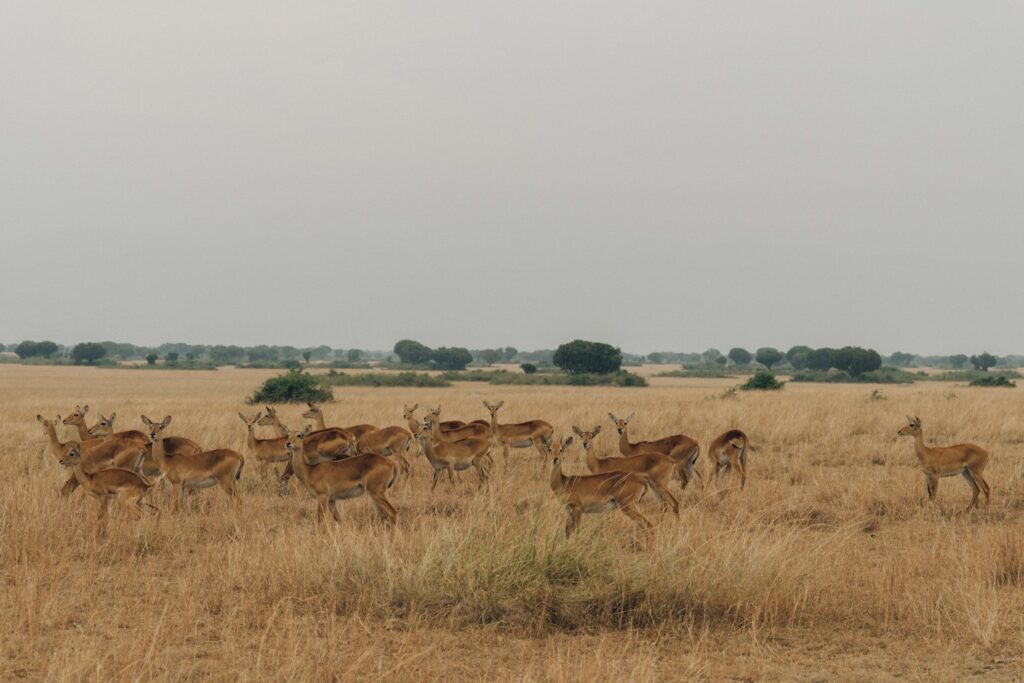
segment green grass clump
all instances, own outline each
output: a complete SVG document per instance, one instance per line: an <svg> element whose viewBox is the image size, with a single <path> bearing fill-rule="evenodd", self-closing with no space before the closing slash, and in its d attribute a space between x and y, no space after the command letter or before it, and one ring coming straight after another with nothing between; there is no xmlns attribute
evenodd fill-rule
<svg viewBox="0 0 1024 683"><path fill-rule="evenodd" d="M318 378L297 370L291 370L285 374L269 378L248 399L248 404L305 403L303 402L320 403L333 401L333 394L329 388L322 385Z"/></svg>
<svg viewBox="0 0 1024 683"><path fill-rule="evenodd" d="M762 369L756 372L743 384L739 388L744 391L755 390L779 390L784 386L785 382L780 382L770 370Z"/></svg>
<svg viewBox="0 0 1024 683"><path fill-rule="evenodd" d="M1000 387L1015 388L1017 384L1003 375L987 375L976 378L969 383L969 386L982 387Z"/></svg>

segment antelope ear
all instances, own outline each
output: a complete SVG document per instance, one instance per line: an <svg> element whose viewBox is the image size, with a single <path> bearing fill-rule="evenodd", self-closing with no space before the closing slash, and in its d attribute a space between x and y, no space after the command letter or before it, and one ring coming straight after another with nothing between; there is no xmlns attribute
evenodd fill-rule
<svg viewBox="0 0 1024 683"><path fill-rule="evenodd" d="M171 415L167 415L160 423L160 427L163 428L170 424L172 419Z"/></svg>
<svg viewBox="0 0 1024 683"><path fill-rule="evenodd" d="M152 422L146 415L141 415L141 419L144 424L151 427L153 423Z"/></svg>
<svg viewBox="0 0 1024 683"><path fill-rule="evenodd" d="M304 437L309 434L312 430L312 425L308 424L307 423L303 429L300 434L303 438Z"/></svg>
<svg viewBox="0 0 1024 683"><path fill-rule="evenodd" d="M244 423L249 424L249 421L239 410L238 415L240 418Z"/></svg>
<svg viewBox="0 0 1024 683"><path fill-rule="evenodd" d="M601 425L596 425L593 431L593 435L595 436L599 434L600 433L602 428Z"/></svg>
<svg viewBox="0 0 1024 683"><path fill-rule="evenodd" d="M410 408L410 412L413 412L417 410L418 408L418 403L416 403Z"/></svg>
<svg viewBox="0 0 1024 683"><path fill-rule="evenodd" d="M574 442L574 437L570 436L562 441L561 448L563 450L569 447Z"/></svg>
<svg viewBox="0 0 1024 683"><path fill-rule="evenodd" d="M45 418L40 414L37 414L37 420L41 423L45 424L46 422Z"/></svg>
<svg viewBox="0 0 1024 683"><path fill-rule="evenodd" d="M613 413L609 412L608 415L610 419L614 422L617 422L617 418L616 417Z"/></svg>
<svg viewBox="0 0 1024 683"><path fill-rule="evenodd" d="M312 402L307 402L307 407L308 405L309 409L313 409L314 408L314 404L310 403Z"/></svg>
<svg viewBox="0 0 1024 683"><path fill-rule="evenodd" d="M113 411L107 420L111 427L116 419L117 413Z"/></svg>
<svg viewBox="0 0 1024 683"><path fill-rule="evenodd" d="M920 418L915 416L914 420L919 426L921 422Z"/></svg>
<svg viewBox="0 0 1024 683"><path fill-rule="evenodd" d="M256 413L253 419L253 423L254 423L259 420L262 416L262 412L261 411Z"/></svg>
<svg viewBox="0 0 1024 683"><path fill-rule="evenodd" d="M81 411L83 415L89 412L89 405L87 404L83 407L82 407Z"/></svg>
<svg viewBox="0 0 1024 683"><path fill-rule="evenodd" d="M574 425L572 428L572 430L575 434L581 438L583 438L583 434L579 427Z"/></svg>
<svg viewBox="0 0 1024 683"><path fill-rule="evenodd" d="M498 403L497 407L500 408L505 404L504 400L503 400Z"/></svg>
<svg viewBox="0 0 1024 683"><path fill-rule="evenodd" d="M632 421L635 417L635 412L628 415L630 416L626 418L625 422L628 423Z"/></svg>

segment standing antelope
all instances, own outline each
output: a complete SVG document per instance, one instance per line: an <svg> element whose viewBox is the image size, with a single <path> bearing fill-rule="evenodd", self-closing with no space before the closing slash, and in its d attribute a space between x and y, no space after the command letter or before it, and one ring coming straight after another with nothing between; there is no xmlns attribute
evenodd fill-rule
<svg viewBox="0 0 1024 683"><path fill-rule="evenodd" d="M336 505L336 500L352 498L367 493L383 522L390 525L395 523L397 511L387 498L387 492L397 476L396 464L384 456L376 454L359 455L339 461L325 461L313 464L308 462L301 441L307 434L307 430L289 433L287 445L293 470L300 481L316 494L318 501L318 517L325 522L328 509L337 522L341 521Z"/></svg>
<svg viewBox="0 0 1024 683"><path fill-rule="evenodd" d="M103 525L98 530L101 534L105 527L105 522L111 498L115 498L137 515L141 515L141 508L146 507L159 513L159 508L145 501L145 497L153 487L153 483L134 470L117 467L102 469L93 473L89 472L84 463L80 443L76 441L69 441L64 447L60 461L60 465L73 468L73 475L85 491L100 500L99 519L103 520Z"/></svg>
<svg viewBox="0 0 1024 683"><path fill-rule="evenodd" d="M355 448L357 454L363 454L376 453L382 455L393 456L399 464L403 474L409 473L410 465L405 456L410 449L413 439L412 434L407 430L398 426L391 426L366 433L357 440Z"/></svg>
<svg viewBox="0 0 1024 683"><path fill-rule="evenodd" d="M675 514L679 516L679 505L677 500L669 491L670 480L679 464L669 456L659 453L642 453L637 455L621 457L599 457L591 447L594 439L602 430L599 424L590 432L584 432L577 425L572 428L575 434L580 438L588 469L593 474L601 474L611 472L631 472L645 478L654 495Z"/></svg>
<svg viewBox="0 0 1024 683"><path fill-rule="evenodd" d="M91 472L108 467L138 468L141 464L140 445L134 442L124 443L114 439L106 440L94 438L84 442L67 442L77 444L82 455L83 466ZM67 444L59 442L56 431L56 425L62 421L59 414L53 422L37 414L37 419L42 425L50 447L51 453L59 460L64 456ZM60 496L65 497L71 494L79 485L78 478L73 475L60 488Z"/></svg>
<svg viewBox="0 0 1024 683"><path fill-rule="evenodd" d="M147 435L139 430L131 430L113 433L113 425L116 418L116 413L112 413L108 419L101 414L99 422L88 430L89 436L111 441L118 441L128 445L140 445L145 449L146 453L141 464L141 472L148 478L159 478L161 474L160 470L152 455L152 446ZM199 444L187 437L170 436L164 438L164 446L165 452L173 455L182 454L197 453L203 450Z"/></svg>
<svg viewBox="0 0 1024 683"><path fill-rule="evenodd" d="M100 414L97 424L90 428L87 428L86 431L90 438L99 437L114 437L122 439L131 439L139 441L143 443L147 443L146 435L142 431L136 430L128 430L115 433L112 429L117 416L117 412L112 412L109 418ZM81 434L81 429L84 425L84 420L79 420L77 423L68 421L72 418L67 418L63 421L65 425L75 424Z"/></svg>
<svg viewBox="0 0 1024 683"><path fill-rule="evenodd" d="M741 490L744 490L747 471L746 456L749 447L749 439L745 433L737 429L731 429L721 434L712 441L708 448L708 457L714 464L713 478L717 478L720 470L731 471L734 467L741 477Z"/></svg>
<svg viewBox="0 0 1024 683"><path fill-rule="evenodd" d="M502 443L504 457L508 457L510 448L525 448L533 445L544 459L547 453L542 443L545 439L550 440L553 433L552 425L542 420L535 420L514 424L499 425L497 418L497 413L504 404L503 400L494 406L483 400L483 405L487 408L491 417L492 435Z"/></svg>
<svg viewBox="0 0 1024 683"><path fill-rule="evenodd" d="M290 458L290 454L286 446L287 436L266 439L255 437L255 427L262 414L258 411L252 419L247 418L243 413L239 412L239 416L247 428L246 445L250 453L258 464L260 476L263 480L268 478L271 463L288 462ZM281 477L275 470L275 474L280 481Z"/></svg>
<svg viewBox="0 0 1024 683"><path fill-rule="evenodd" d="M155 423L143 414L141 419L148 427L153 456L163 475L170 483L178 488L176 509L181 509L186 492L219 484L232 500L237 500L238 493L235 487L245 462L242 454L230 449L216 449L199 453L181 454L171 454L166 451L163 432L171 421L171 416L166 416L160 423Z"/></svg>
<svg viewBox="0 0 1024 683"><path fill-rule="evenodd" d="M463 423L459 426L445 428L440 420L441 405L435 409L428 407L429 420L435 425L433 435L436 440L457 441L467 438L485 438L490 439L492 435L492 429L488 422L478 421L470 423ZM460 421L449 421L449 424L454 424Z"/></svg>
<svg viewBox="0 0 1024 683"><path fill-rule="evenodd" d="M433 480L431 490L435 489L442 472L447 471L450 483L454 484L453 471L464 471L471 467L476 469L480 487L489 479L491 460L490 455L491 439L468 438L455 442L434 439L431 434L433 425L428 418L420 427L416 435L422 451L434 470Z"/></svg>
<svg viewBox="0 0 1024 683"><path fill-rule="evenodd" d="M965 511L979 507L979 492L984 493L986 507L990 499L990 487L982 475L990 456L986 450L976 445L968 443L942 447L925 446L920 418L908 418L908 425L898 430L898 436L913 436L916 454L927 480L928 499L934 502L940 478L961 474L973 490L973 496Z"/></svg>
<svg viewBox="0 0 1024 683"><path fill-rule="evenodd" d="M546 439L542 440L542 447L552 456L552 466L550 478L550 487L558 499L565 505L568 516L565 532L567 539L572 535L584 513L596 513L619 509L639 524L643 530L651 528L651 523L638 511L637 506L647 491L648 485L645 479L633 473L617 472L577 476L567 476L562 473L560 457L573 442L573 437L568 437L554 446Z"/></svg>
<svg viewBox="0 0 1024 683"><path fill-rule="evenodd" d="M307 402L308 410L301 415L306 419L312 419L314 423L314 433L327 429L322 411L320 407L312 403ZM357 440L365 434L379 429L374 425L366 424L360 424L349 427L341 428L345 431L351 433L353 437Z"/></svg>
<svg viewBox="0 0 1024 683"><path fill-rule="evenodd" d="M700 450L699 445L697 441L683 434L674 435L651 441L642 441L631 444L628 439L628 424L634 419L635 413L623 420L617 418L614 414L608 413L619 435L619 450L622 455L628 456L652 452L668 455L683 466L676 470L683 490L695 476L700 480L703 487L703 478L695 467Z"/></svg>
<svg viewBox="0 0 1024 683"><path fill-rule="evenodd" d="M348 456L356 440L355 436L347 430L335 427L313 430L304 440L303 447L307 453L317 453L321 458L336 459ZM274 408L266 405L264 415L256 423L261 426L274 426L282 436L289 434L289 430L282 424Z"/></svg>
<svg viewBox="0 0 1024 683"><path fill-rule="evenodd" d="M88 433L88 428L85 422L85 416L89 410L88 404L83 406L77 405L67 418L64 419L63 424L67 426L74 426L78 433L79 441L83 443L91 438Z"/></svg>

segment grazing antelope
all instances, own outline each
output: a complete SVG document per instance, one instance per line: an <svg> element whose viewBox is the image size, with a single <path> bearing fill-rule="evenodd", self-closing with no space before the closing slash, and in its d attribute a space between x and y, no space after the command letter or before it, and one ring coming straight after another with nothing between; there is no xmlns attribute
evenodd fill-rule
<svg viewBox="0 0 1024 683"><path fill-rule="evenodd" d="M708 457L714 464L713 478L717 478L720 470L731 471L734 467L741 477L741 490L744 490L747 471L746 456L749 447L749 440L745 433L737 429L731 429L721 434L712 441L708 448Z"/></svg>
<svg viewBox="0 0 1024 683"><path fill-rule="evenodd" d="M470 423L461 423L461 426L445 428L440 420L441 408L439 404L436 409L428 408L429 419L435 426L433 433L435 440L457 441L467 438L485 438L489 439L493 436L490 424L483 421L478 421ZM450 425L460 421L449 421Z"/></svg>
<svg viewBox="0 0 1024 683"><path fill-rule="evenodd" d="M85 442L74 441L82 454L83 465L91 473L99 469L110 467L119 467L135 469L141 465L140 446L136 443L123 443L115 439L107 440L93 438ZM56 425L62 421L59 415L52 422L37 414L37 419L42 425L52 453L59 461L64 455L67 444L60 442L56 432ZM60 496L65 497L71 494L80 485L73 473L60 489Z"/></svg>
<svg viewBox="0 0 1024 683"><path fill-rule="evenodd" d="M898 430L898 436L914 436L915 452L927 479L928 499L934 502L940 478L961 474L973 490L973 497L965 512L979 505L979 492L984 493L986 507L990 499L990 487L982 475L990 456L986 450L976 445L968 443L942 447L925 446L920 418L908 418L908 425Z"/></svg>
<svg viewBox="0 0 1024 683"><path fill-rule="evenodd" d="M60 460L60 465L73 468L73 475L85 491L100 500L99 519L105 520L111 499L115 498L137 515L141 515L141 508L146 507L159 513L159 508L145 501L145 497L153 487L153 483L134 470L118 467L102 469L95 472L89 472L84 462L80 442L70 440L64 447Z"/></svg>
<svg viewBox="0 0 1024 683"><path fill-rule="evenodd" d="M390 525L395 524L397 511L387 498L387 492L397 476L397 466L386 457L378 454L359 455L339 461L308 462L302 442L308 432L308 426L306 430L289 433L287 445L293 470L300 481L316 494L318 501L318 518L325 522L328 509L337 522L341 521L336 505L336 500L358 497L364 493L368 494L382 521Z"/></svg>
<svg viewBox="0 0 1024 683"><path fill-rule="evenodd" d="M152 448L152 455L162 474L170 483L178 488L178 495L176 501L176 509L180 509L186 492L219 484L232 500L237 500L236 483L239 479L244 463L244 456L236 451L229 449L216 449L197 453L181 454L172 454L166 451L163 432L171 421L171 416L166 416L160 423L155 423L143 414L142 419L149 429L149 437Z"/></svg>
<svg viewBox="0 0 1024 683"><path fill-rule="evenodd" d="M413 439L412 434L407 430L398 426L391 426L366 433L356 441L355 449L357 454L363 454L376 453L381 455L392 456L396 459L400 466L403 474L407 474L410 469L410 465L405 455L410 450Z"/></svg>
<svg viewBox="0 0 1024 683"><path fill-rule="evenodd" d="M614 414L608 413L619 435L619 450L622 455L628 456L652 452L668 455L683 466L675 471L680 478L681 487L684 489L694 477L699 478L703 487L703 479L699 471L695 469L695 464L699 455L700 449L697 441L685 435L679 434L666 437L652 441L642 441L631 444L628 439L628 424L634 419L635 413L623 420L617 418Z"/></svg>
<svg viewBox="0 0 1024 683"><path fill-rule="evenodd" d="M287 436L266 439L255 437L255 427L262 414L258 411L252 419L247 418L243 413L239 412L239 416L247 428L246 445L250 453L258 464L261 479L268 479L271 463L289 462L290 454L286 446ZM280 481L281 475L275 470L275 474Z"/></svg>
<svg viewBox="0 0 1024 683"><path fill-rule="evenodd" d="M586 432L575 426L571 429L580 438L589 471L593 474L601 474L611 472L631 472L646 478L648 485L658 499L678 516L679 506L677 499L669 492L669 481L679 464L670 457L659 453L644 453L632 456L616 457L599 457L591 447L594 439L602 431L599 424L590 432Z"/></svg>
<svg viewBox="0 0 1024 683"><path fill-rule="evenodd" d="M545 439L550 440L553 433L553 428L548 422L541 420L535 420L514 424L499 425L497 418L497 412L504 404L504 400L495 405L482 401L484 405L490 413L492 434L502 444L504 457L508 457L510 448L522 448L534 446L544 459L548 454L541 442Z"/></svg>
<svg viewBox="0 0 1024 683"><path fill-rule="evenodd" d="M416 434L422 451L434 470L433 480L431 490L435 489L442 472L447 471L450 483L454 484L453 471L461 471L475 467L481 488L489 478L491 462L490 454L491 446L491 439L469 438L454 442L433 439L431 432L434 428L428 418L420 427Z"/></svg>
<svg viewBox="0 0 1024 683"><path fill-rule="evenodd" d="M314 432L327 429L322 411L320 407L312 403L307 402L308 410L301 415L306 419L312 419L314 423ZM352 434L356 441L365 434L379 429L374 425L366 424L361 424L343 428L346 431Z"/></svg>
<svg viewBox="0 0 1024 683"><path fill-rule="evenodd" d="M355 442L355 436L347 430L335 427L313 430L302 443L307 453L317 453L321 458L332 459L347 457ZM288 435L289 431L281 422L274 408L266 405L264 415L256 423L261 426L274 426L282 436Z"/></svg>
<svg viewBox="0 0 1024 683"><path fill-rule="evenodd" d="M569 436L553 446L546 438L542 440L542 447L552 456L552 466L550 478L550 487L558 499L565 505L568 516L565 533L568 539L578 525L582 514L604 512L618 508L625 514L636 521L643 531L652 527L651 523L638 511L637 506L647 491L648 484L646 479L633 473L617 472L577 476L567 476L562 473L561 456L574 440Z"/></svg>

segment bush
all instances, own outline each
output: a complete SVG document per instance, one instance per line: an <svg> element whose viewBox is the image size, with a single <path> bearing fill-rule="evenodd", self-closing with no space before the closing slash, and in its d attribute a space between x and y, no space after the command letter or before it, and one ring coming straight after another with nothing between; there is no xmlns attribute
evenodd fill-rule
<svg viewBox="0 0 1024 683"><path fill-rule="evenodd" d="M473 361L471 353L466 348L456 347L439 347L431 352L430 359L434 361L439 369L446 370L465 370L466 366Z"/></svg>
<svg viewBox="0 0 1024 683"><path fill-rule="evenodd" d="M1005 376L992 374L994 375L986 375L976 378L970 382L969 386L986 387L1000 387L1015 388L1017 384Z"/></svg>
<svg viewBox="0 0 1024 683"><path fill-rule="evenodd" d="M847 346L833 352L831 361L832 367L849 372L853 376L859 376L867 372L878 370L882 364L880 355L872 349L865 349L858 347Z"/></svg>
<svg viewBox="0 0 1024 683"><path fill-rule="evenodd" d="M533 374L537 372L537 366L532 363L521 363L520 367L524 374Z"/></svg>
<svg viewBox="0 0 1024 683"><path fill-rule="evenodd" d="M761 369L748 379L747 382L740 386L740 389L745 391L754 390L779 390L784 386L785 382L779 382L770 370Z"/></svg>
<svg viewBox="0 0 1024 683"><path fill-rule="evenodd" d="M476 382L490 382L494 375L503 373L507 374L507 371L503 370L492 371L488 370L473 370L471 371L452 371L444 372L439 375L442 379L449 381Z"/></svg>
<svg viewBox="0 0 1024 683"><path fill-rule="evenodd" d="M285 374L269 378L247 399L250 404L302 403L306 402L317 403L329 402L333 400L333 395L330 389L323 386L316 377L297 370L291 370Z"/></svg>
<svg viewBox="0 0 1024 683"><path fill-rule="evenodd" d="M94 364L106 355L106 349L102 344L94 342L84 342L76 345L73 349L71 355L73 361L77 364Z"/></svg>
<svg viewBox="0 0 1024 683"><path fill-rule="evenodd" d="M791 377L791 381L796 382L825 383L867 383L890 384L908 384L920 380L929 379L924 372L912 373L902 369L885 367L880 369L855 376L843 370L832 369L828 371L805 370L794 373Z"/></svg>
<svg viewBox="0 0 1024 683"><path fill-rule="evenodd" d="M736 376L725 371L720 365L712 363L713 364L697 365L683 368L679 370L669 371L658 373L653 376L657 377L706 378L730 378Z"/></svg>
<svg viewBox="0 0 1024 683"><path fill-rule="evenodd" d="M1009 379L1019 379L1024 377L1021 373L1015 370L1003 370L990 373L978 370L962 370L958 371L949 371L928 376L928 379L935 381L968 382L972 382L980 378L989 376L1002 377Z"/></svg>
<svg viewBox="0 0 1024 683"><path fill-rule="evenodd" d="M158 355L155 353L150 353L145 356L145 359L148 365L155 365L158 359Z"/></svg>
<svg viewBox="0 0 1024 683"><path fill-rule="evenodd" d="M554 355L554 364L569 374L593 373L598 374L607 374L619 371L622 363L622 354L620 349L604 343L581 340L578 339L559 346Z"/></svg>
<svg viewBox="0 0 1024 683"><path fill-rule="evenodd" d="M539 385L562 386L566 385L579 386L609 386L632 387L648 387L647 379L635 374L622 371L617 373L598 374L580 373L571 375L566 373L544 373L528 374L506 373L492 373L493 377L489 383L496 385Z"/></svg>
<svg viewBox="0 0 1024 683"><path fill-rule="evenodd" d="M423 373L406 372L394 373L373 373L351 374L336 373L332 371L322 379L325 384L340 386L406 387L447 387L452 386L448 380L440 376L433 376Z"/></svg>
<svg viewBox="0 0 1024 683"><path fill-rule="evenodd" d="M350 363L355 363L360 361L362 353L360 349L352 348L347 351L346 356L346 360Z"/></svg>

